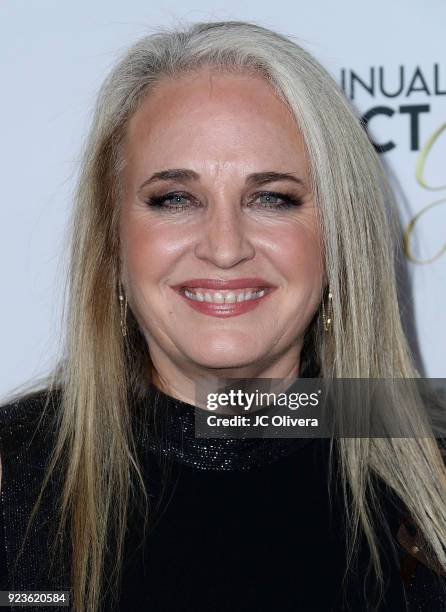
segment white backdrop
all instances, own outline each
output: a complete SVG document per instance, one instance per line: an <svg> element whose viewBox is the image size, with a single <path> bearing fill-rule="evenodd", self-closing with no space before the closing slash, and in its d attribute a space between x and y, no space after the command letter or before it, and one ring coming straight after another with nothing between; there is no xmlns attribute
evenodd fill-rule
<svg viewBox="0 0 446 612"><path fill-rule="evenodd" d="M142 0L104 0L68 2L57 0L2 0L0 7L0 59L2 92L0 106L2 126L1 155L0 259L1 265L0 338L0 396L25 380L46 372L55 360L62 289L64 227L71 205L80 149L88 127L96 91L118 54L153 27L183 21L237 19L255 22L294 37L326 66L363 114L367 114L374 141L388 149L381 157L397 181L404 229L408 236L406 280L414 286L413 305L422 357L427 377L445 377L446 253L446 211L446 65L445 42L446 2L442 0L376 0L366 3L347 1L224 0L181 0L164 2L161 8ZM403 317L410 320L410 303Z"/></svg>

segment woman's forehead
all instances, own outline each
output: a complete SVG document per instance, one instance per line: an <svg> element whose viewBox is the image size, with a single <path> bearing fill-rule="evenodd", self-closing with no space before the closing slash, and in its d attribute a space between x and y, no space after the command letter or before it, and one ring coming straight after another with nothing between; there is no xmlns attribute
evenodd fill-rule
<svg viewBox="0 0 446 612"><path fill-rule="evenodd" d="M273 157L277 163L288 166L291 159L295 164L304 152L303 139L289 110L266 81L259 76L218 75L210 82L207 74L194 75L191 82L184 78L165 81L144 99L129 123L125 139L125 151L127 160L146 165L156 159L156 163L182 166L182 161L196 157L199 162L203 162L203 155L214 164L230 167L234 162L248 167L266 164Z"/></svg>

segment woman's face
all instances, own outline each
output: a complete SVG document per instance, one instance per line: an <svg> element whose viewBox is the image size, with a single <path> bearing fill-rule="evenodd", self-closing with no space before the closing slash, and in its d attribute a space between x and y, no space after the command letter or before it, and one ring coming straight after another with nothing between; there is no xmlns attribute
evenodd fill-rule
<svg viewBox="0 0 446 612"><path fill-rule="evenodd" d="M199 72L176 79L165 80L146 98L130 121L124 142L123 199L120 223L122 282L131 307L146 338L153 362L161 380L173 388L201 377L261 377L281 378L298 375L299 356L305 331L319 304L323 278L320 233L305 154L304 144L291 115L269 85L261 77L216 73L204 68ZM237 287L220 289L210 281L238 281Z"/></svg>

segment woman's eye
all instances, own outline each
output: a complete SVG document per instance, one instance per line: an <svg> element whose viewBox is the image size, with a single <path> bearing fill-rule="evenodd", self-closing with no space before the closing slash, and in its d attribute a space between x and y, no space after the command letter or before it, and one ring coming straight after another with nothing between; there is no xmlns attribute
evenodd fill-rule
<svg viewBox="0 0 446 612"><path fill-rule="evenodd" d="M175 211L182 210L189 207L190 200L187 194L177 193L167 193L165 194L151 197L146 201L149 206L155 207L163 209L167 209Z"/></svg>
<svg viewBox="0 0 446 612"><path fill-rule="evenodd" d="M190 208L195 205L192 198L187 193L174 192L149 197L145 202L150 206L162 210L167 210L171 212L178 212ZM275 192L266 192L255 193L252 199L253 204L258 203L260 207L274 210L281 209L289 209L300 205L302 201L290 194Z"/></svg>
<svg viewBox="0 0 446 612"><path fill-rule="evenodd" d="M282 193L274 192L262 192L255 194L254 202L259 201L262 207L274 209L282 209L295 207L300 205L301 201L297 198L291 195Z"/></svg>

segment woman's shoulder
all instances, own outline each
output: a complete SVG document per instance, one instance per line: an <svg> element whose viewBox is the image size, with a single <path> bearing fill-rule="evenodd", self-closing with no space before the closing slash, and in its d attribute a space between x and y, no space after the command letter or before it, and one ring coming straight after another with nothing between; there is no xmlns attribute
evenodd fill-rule
<svg viewBox="0 0 446 612"><path fill-rule="evenodd" d="M44 388L28 392L0 403L0 426L13 426L33 419L41 415L43 410L47 408L53 409L60 404L62 391L60 387L55 388Z"/></svg>
<svg viewBox="0 0 446 612"><path fill-rule="evenodd" d="M4 534L0 539L4 549L8 588L18 590L39 590L41 585L52 584L46 573L49 566L42 557L42 551L49 550L49 542L55 540L52 526L55 516L55 501L60 491L58 473L52 476L43 493L33 527L23 544L35 503L41 494L56 436L58 409L61 398L60 391L44 389L37 392L27 394L1 405L0 410L0 447L1 469L0 513L4 524ZM22 545L26 546L23 554L19 555ZM57 567L63 569L62 560Z"/></svg>
<svg viewBox="0 0 446 612"><path fill-rule="evenodd" d="M40 439L46 439L53 433L61 400L62 390L58 389L43 389L28 393L0 405L0 437L1 453L18 452L23 444L32 440L36 442Z"/></svg>

